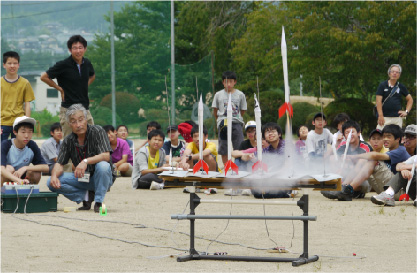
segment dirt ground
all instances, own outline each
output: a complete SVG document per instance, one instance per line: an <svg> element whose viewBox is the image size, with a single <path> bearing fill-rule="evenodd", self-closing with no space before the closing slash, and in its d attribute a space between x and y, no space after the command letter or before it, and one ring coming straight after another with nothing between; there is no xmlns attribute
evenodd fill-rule
<svg viewBox="0 0 417 273"><path fill-rule="evenodd" d="M166 189L157 191L131 189L130 178L118 178L104 200L109 212L105 217L91 211L64 212L64 207L78 206L61 195L58 198L58 212L28 214L2 214L1 244L2 272L321 272L416 272L416 210L412 203L399 203L394 207L379 207L370 202L371 192L364 199L347 202L340 202L324 198L319 192L310 191L310 215L317 216L317 221L309 221L309 255L319 255L319 261L298 267L292 267L291 263L216 261L200 261L176 262L176 256L184 254L189 248L189 220L178 221L169 219L172 214L188 213L187 202L190 197L179 188ZM226 252L230 255L281 257L297 257L302 250L302 221L267 221L268 237L265 222L261 220L204 220L196 220L196 235L205 239L196 239L196 251ZM198 215L264 215L263 205L238 205L202 204L195 210ZM265 215L302 215L301 209L294 206L265 206ZM290 253L269 253L261 249L272 248L277 245L289 248ZM217 194L207 195L201 193L199 197L211 199L231 199L223 194L224 190L220 189ZM41 181L41 191L48 191L45 176ZM233 199L253 200L253 196L234 196ZM209 243L218 236L218 242Z"/></svg>
<svg viewBox="0 0 417 273"><path fill-rule="evenodd" d="M319 261L293 268L291 263L216 261L199 261L177 262L175 257L184 255L189 248L189 220L172 220L170 215L190 212L187 206L189 195L182 192L183 188L173 188L156 191L131 189L131 178L118 178L104 200L109 213L103 217L92 210L64 213L64 207L79 207L62 195L58 196L58 212L28 214L17 214L1 213L1 262L2 272L416 272L416 208L410 203L397 203L395 207L379 207L369 201L373 193L368 193L365 199L343 202L326 199L318 191L304 190L310 197L309 215L317 216L317 221L309 221L309 255L319 255ZM298 257L303 250L303 227L301 221L284 221L238 220L196 220L196 251L209 253L222 252L237 256ZM195 211L197 215L261 215L296 216L303 214L297 206L268 206L256 205L200 204ZM254 200L253 196L224 196L224 189L219 189L218 194L207 195L200 193L201 198L215 199ZM265 249L278 246L287 248L289 253L268 253ZM46 186L47 177L43 177L40 183L41 191L50 191ZM135 147L142 141L135 140ZM301 198L301 191L295 199ZM209 242L217 238L217 242Z"/></svg>

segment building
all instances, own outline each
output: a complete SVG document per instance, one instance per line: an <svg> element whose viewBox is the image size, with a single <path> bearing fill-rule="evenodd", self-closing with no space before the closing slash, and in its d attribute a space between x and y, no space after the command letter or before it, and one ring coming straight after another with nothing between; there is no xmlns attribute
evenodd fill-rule
<svg viewBox="0 0 417 273"><path fill-rule="evenodd" d="M54 88L49 87L49 86L40 80L40 76L45 71L33 71L29 72L24 72L20 74L20 75L29 80L30 83L34 91L35 99L31 104L31 111L42 111L45 109L49 111L53 115L59 114L61 102L61 97L60 92Z"/></svg>

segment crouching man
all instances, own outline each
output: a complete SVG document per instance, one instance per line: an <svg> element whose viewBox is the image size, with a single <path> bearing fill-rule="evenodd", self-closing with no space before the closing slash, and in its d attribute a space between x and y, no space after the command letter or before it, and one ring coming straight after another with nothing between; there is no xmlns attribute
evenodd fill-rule
<svg viewBox="0 0 417 273"><path fill-rule="evenodd" d="M113 183L112 179L111 160L110 154L112 150L106 132L100 126L92 125L87 125L87 110L80 104L74 104L67 109L66 118L73 132L65 138L61 146L57 161L52 171L51 177L47 182L48 187L53 191L62 194L69 199L75 202L79 203L83 201L83 205L80 209L85 210L89 210L93 200L84 201L87 191L95 192L94 202L95 200L94 211L98 213L101 207L106 193ZM70 158L75 168L74 173L63 173L63 165L67 164Z"/></svg>

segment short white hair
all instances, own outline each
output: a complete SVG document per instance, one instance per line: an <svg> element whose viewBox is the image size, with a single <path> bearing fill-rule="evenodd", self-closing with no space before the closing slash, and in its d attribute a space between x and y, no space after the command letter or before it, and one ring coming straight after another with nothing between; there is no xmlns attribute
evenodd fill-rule
<svg viewBox="0 0 417 273"><path fill-rule="evenodd" d="M87 118L87 111L85 107L81 104L73 104L67 109L66 114L66 119L69 124L71 116L75 114L76 112L81 111L82 111L85 118L86 120Z"/></svg>
<svg viewBox="0 0 417 273"><path fill-rule="evenodd" d="M392 67L398 67L399 68L399 72L401 75L402 71L402 67L398 64L392 64L389 68L387 72L388 74L389 75L391 71Z"/></svg>

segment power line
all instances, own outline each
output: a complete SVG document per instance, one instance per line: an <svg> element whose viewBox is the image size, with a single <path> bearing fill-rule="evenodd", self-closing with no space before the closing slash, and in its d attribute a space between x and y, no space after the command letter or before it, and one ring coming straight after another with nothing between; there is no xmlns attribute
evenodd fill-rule
<svg viewBox="0 0 417 273"><path fill-rule="evenodd" d="M107 3L103 3L101 2L98 4L94 4L87 6L84 5L86 4L82 4L75 7L65 9L49 11L24 15L7 17L2 17L2 20L10 19L14 19L30 17L41 15L54 13L66 11L74 10L82 8L84 9L87 8L96 7L102 5L107 5Z"/></svg>

